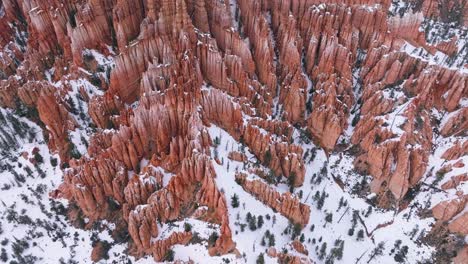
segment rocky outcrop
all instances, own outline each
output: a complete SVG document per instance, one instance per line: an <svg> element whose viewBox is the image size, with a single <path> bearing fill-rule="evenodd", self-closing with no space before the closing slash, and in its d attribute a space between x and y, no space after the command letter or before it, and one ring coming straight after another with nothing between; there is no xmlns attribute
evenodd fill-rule
<svg viewBox="0 0 468 264"><path fill-rule="evenodd" d="M138 0L139 1L118 0L112 11L113 26L115 31L115 37L117 40L117 45L120 51L125 50L126 46L137 38L139 34L140 29L140 25L144 19L145 15L144 1Z"/></svg>
<svg viewBox="0 0 468 264"><path fill-rule="evenodd" d="M41 90L41 95L37 100L37 109L41 120L46 126L49 133L49 140L48 144L50 149L54 151L58 151L59 155L63 161L67 161L69 158L69 154L71 145L69 144L68 133L69 130L74 130L78 125L74 119L70 115L60 98L55 92L55 87L47 86Z"/></svg>
<svg viewBox="0 0 468 264"><path fill-rule="evenodd" d="M293 177L293 182L294 186L301 186L304 180L305 170L304 163L302 159L302 155L303 149L299 146L282 142L275 142L269 134L265 134L257 127L248 124L245 129L243 136L244 141L261 162L274 171L275 175L283 175L286 177Z"/></svg>
<svg viewBox="0 0 468 264"><path fill-rule="evenodd" d="M448 221L448 228L450 232L454 233L458 233L462 235L468 235L468 229L466 225L466 221L468 221L468 214L465 209L467 205L468 195L460 195L459 197L451 200L441 202L434 207L432 209L433 216L440 221Z"/></svg>
<svg viewBox="0 0 468 264"><path fill-rule="evenodd" d="M247 159L246 155L240 152L236 151L231 151L230 153L229 151L228 157L229 159L240 162L244 162L248 160Z"/></svg>
<svg viewBox="0 0 468 264"><path fill-rule="evenodd" d="M103 242L102 241L98 241L93 247L93 249L91 253L91 260L94 262L98 262L104 258L107 254L108 247L106 250L107 245Z"/></svg>
<svg viewBox="0 0 468 264"><path fill-rule="evenodd" d="M468 181L468 173L463 173L465 174L455 175L457 176L452 176L449 180L442 184L441 188L444 190L452 189L455 188L461 183Z"/></svg>
<svg viewBox="0 0 468 264"><path fill-rule="evenodd" d="M268 256L272 257L273 258L277 258L279 263L283 263L304 264L312 264L314 263L311 259L306 256L304 256L288 253L283 253L285 252L278 253L276 249L274 247L270 247L267 251Z"/></svg>
<svg viewBox="0 0 468 264"><path fill-rule="evenodd" d="M461 215L457 217L449 223L448 227L450 232L455 233L457 233L466 236L468 233L468 228L466 224L466 223L468 220L468 212L463 212L465 213L461 213Z"/></svg>
<svg viewBox="0 0 468 264"><path fill-rule="evenodd" d="M432 207L432 212L435 218L442 221L446 221L450 220L459 213L464 210L468 197L468 196L465 195L449 201L445 201L438 204L433 208Z"/></svg>
<svg viewBox="0 0 468 264"><path fill-rule="evenodd" d="M239 173L236 176L236 182L241 185L243 189L255 196L256 198L264 203L273 209L279 212L294 223L299 225L303 227L307 224L309 220L310 210L309 206L302 203L296 198L291 196L289 193L285 193L281 194L269 186L265 183L259 180L248 180L246 175Z"/></svg>
<svg viewBox="0 0 468 264"><path fill-rule="evenodd" d="M173 246L177 244L179 244L184 245L188 243L192 237L192 234L189 232L179 232L177 233L172 233L168 238L161 240L159 240L155 241L152 247L152 252L154 260L158 262L163 261L166 256L166 252Z"/></svg>
<svg viewBox="0 0 468 264"><path fill-rule="evenodd" d="M459 158L468 154L468 140L464 141L465 142L458 141L453 144L453 146L446 150L441 157L442 158L446 160L455 160Z"/></svg>
<svg viewBox="0 0 468 264"><path fill-rule="evenodd" d="M446 119L440 131L441 135L445 136L446 137L454 135L463 135L463 133L465 133L468 128L468 107L464 107L450 114Z"/></svg>
<svg viewBox="0 0 468 264"><path fill-rule="evenodd" d="M244 163L245 168L235 176L243 189L302 228L309 222L310 208L291 193L281 193L256 176L267 180L267 176L286 177L292 188L302 186L307 174L301 144L311 138L314 144L304 144L308 149L319 145L329 156L346 148L346 154L355 155L354 165L357 170L372 177L370 191L378 194L377 204L383 207L401 206L400 201L407 202L427 171L438 135L452 144L440 157L451 162L435 169L439 174L464 168L468 145L464 137L468 127L468 109L466 105L468 78L465 71L449 67L448 60L457 59L462 48L456 38L429 44L420 26L426 17L445 22L460 9L461 1L412 1L409 5L415 15L391 16L388 12L392 1L336 0L276 0L266 1L244 0L178 0L170 1L90 0L84 1L5 0L0 3L0 106L30 110L37 109L39 122L47 132L49 148L60 155L62 163L71 167L64 171L64 182L53 195L66 198L78 208L71 214L75 220L81 212L92 223L101 219L119 219L131 235L130 252L138 257L151 253L156 261L163 261L168 250L175 244L187 244L192 233L167 232L170 222L191 217L220 226L219 238L206 250L214 256L237 252L230 228L228 208L224 192L217 187L214 161L221 165L224 157ZM447 222L450 232L466 234L466 194L458 193L459 197L438 204L432 209L435 219ZM233 151L221 158L211 156L213 144L209 132L215 124L248 149L249 154ZM71 133L76 127L90 135L87 153L80 159L70 159ZM450 194L467 180L466 173L457 173L440 186ZM93 124L89 129L87 113L73 114L70 96L82 98ZM308 257L276 252L279 261L307 264ZM297 253L308 255L305 246L295 240L291 245ZM70 80L90 79L76 91ZM466 23L466 12L461 11L452 23ZM88 93L86 87L94 83L97 94ZM441 52L449 56L442 62L436 61ZM104 63L101 56L90 59L90 54L104 54ZM409 53L410 46L425 48ZM96 256L102 256L100 246L96 246ZM250 166L253 160L260 166Z"/></svg>
<svg viewBox="0 0 468 264"><path fill-rule="evenodd" d="M455 264L462 264L467 262L468 260L468 245L465 245L462 250L460 250L457 254L457 255L453 260Z"/></svg>

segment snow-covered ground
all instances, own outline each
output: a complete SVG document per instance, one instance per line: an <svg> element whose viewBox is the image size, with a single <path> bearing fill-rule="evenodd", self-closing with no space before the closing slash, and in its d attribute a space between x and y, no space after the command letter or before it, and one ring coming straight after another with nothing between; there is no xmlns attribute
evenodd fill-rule
<svg viewBox="0 0 468 264"><path fill-rule="evenodd" d="M19 116L12 111L0 108L0 141L1 145L0 168L0 263L90 263L90 259L93 241L99 240L114 243L110 235L113 225L105 221L91 230L85 230L74 227L67 219L66 214L67 201L63 199L58 200L49 198L49 192L55 190L62 181L62 172L59 167L60 162L57 155L51 155L42 134L41 128L27 119ZM104 263L126 263L129 259L133 263L153 263L152 257L147 257L136 262L134 258L125 254L128 244L114 244L109 253L109 261Z"/></svg>
<svg viewBox="0 0 468 264"><path fill-rule="evenodd" d="M304 185L294 189L294 195L311 208L310 221L298 234L293 234L294 229L289 220L254 198L235 181L235 172L244 171L250 179L262 179L246 170L253 166L259 166L254 155L222 129L212 124L208 129L212 139L219 138L220 144L212 147L213 157L218 156L221 164L212 161L217 175L216 184L225 195L229 211L229 221L233 236L240 254L239 258L232 254L216 257L209 256L207 248L209 237L214 233L219 233L219 226L188 218L159 226L161 231L156 239L162 239L177 231L183 231L188 224L200 239L200 243L174 246L175 259L192 260L196 263L252 263L272 245L280 252L285 251L294 254L290 244L293 239L302 240L309 253L309 258L318 263L395 263L395 255L407 248L404 263L430 262L434 248L421 242L421 238L430 231L435 221L432 217L423 218L418 214L444 200L455 198L457 189L468 194L468 184L463 183L455 190L439 191L439 187L451 177L466 172L466 168L456 168L442 175L435 173L444 166L458 161L445 161L439 157L454 144L457 137L444 138L435 134L433 152L429 158L428 167L422 179L423 184L406 209L399 211L379 209L372 205L375 194L358 190L371 181L370 175L361 175L353 170L354 157L346 151L331 154L328 158L324 151L312 143L304 142L298 130L294 131L294 142L302 146L305 154L306 170ZM127 243L116 243L111 236L114 224L103 221L88 231L74 227L66 215L67 200L49 198L49 193L57 188L63 180L58 156L50 153L40 127L12 110L0 109L0 262L11 263L89 263L93 241L107 241L111 246L108 259L101 263L155 263L150 255L139 260L127 255ZM460 68L468 53L466 29L457 30L435 21L427 20L420 29L426 31L429 43L437 43L455 36L459 39L457 56L451 58L439 52L432 54L408 43L400 50L422 60L467 72L467 68ZM70 113L80 126L70 133L71 140L80 154L86 155L87 149L86 145L91 134L87 103L80 97L79 88L83 88L92 96L102 94L101 90L84 78L66 82L71 89L65 98L77 111ZM393 132L399 136L403 132L397 127L405 121L402 114L412 100L408 100L386 116ZM86 50L87 55L94 57L103 70L97 73L108 81L107 69L113 67L112 58L104 56L93 50ZM245 163L228 160L229 151L240 151L244 149L249 161ZM237 1L231 1L230 9L233 29L239 28L239 20L236 14ZM358 83L359 69L354 69L353 74L354 97L359 98L362 91ZM393 1L392 12L397 13L409 9L407 1ZM397 98L403 96L400 87L382 92L386 98ZM453 113L447 114L432 110L432 116L440 121L440 128ZM340 142L348 143L353 131L351 124L341 137ZM285 178L276 186L271 185L280 193L289 191ZM55 69L49 69L44 75L57 87L62 87L65 83L51 81ZM256 228L250 228L247 214L256 219ZM234 207L230 201L235 196L239 196L239 207ZM306 75L308 95L313 88L312 82ZM265 253L265 263L277 263L276 259L269 258ZM164 186L172 176L164 172ZM375 249L383 243L382 252L375 254ZM342 247L341 257L332 253ZM438 37L441 31L447 31L444 38ZM468 155L460 159L468 165ZM341 187L334 178L344 182ZM365 57L365 51L360 51L360 57ZM349 117L349 125L354 118L354 114ZM257 224L261 217L263 225ZM466 98L462 105L467 107ZM279 103L275 97L275 106Z"/></svg>
<svg viewBox="0 0 468 264"><path fill-rule="evenodd" d="M415 240L429 230L433 219L429 218L422 220L415 214L410 214L411 206L395 215L394 211L382 211L374 208L368 213L370 204L367 199L350 194L352 188L362 177L352 171L352 163L353 157L346 155L332 155L328 160L323 150L317 150L315 158L311 162L306 164L306 174L303 186L295 189L294 194L301 198L302 202L309 205L311 209L310 222L302 231L304 244L308 250L311 259L325 262L330 251L337 240L344 240L343 256L341 260L336 259L334 263L349 263L360 258L362 263L366 263L370 257L373 249L381 242L385 242L385 248L382 256L375 256L372 263L394 263L394 254L389 254L397 240L402 240L402 246L408 246L407 263L413 263L430 258L433 248L422 245ZM243 163L226 159L229 151L237 151L241 149L241 145L237 142L226 132L220 128L212 125L209 130L212 138L220 138L221 144L215 148L222 162L221 166L213 162L217 175L216 182L219 188L223 190L228 201L236 194L240 197L240 205L237 209L229 205L230 223L234 239L241 254L245 254L246 263L256 259L260 253L265 253L268 245L262 247L262 239L267 231L273 232L275 239L275 246L277 250L290 249L288 243L292 242L292 234L283 232L289 225L289 220L257 200L244 190L234 179L236 171L242 171ZM257 217L262 215L265 220L265 224L254 231L249 230L248 225L243 232L240 224L248 224L245 217L249 212ZM317 201L313 198L316 192L323 192L327 195L322 209L317 209ZM359 213L365 226L358 219L353 236L347 233L352 226L353 216L353 210ZM346 180L346 186L343 191L332 178L331 174ZM325 242L327 245L326 256L320 259L320 249ZM289 188L284 183L278 185L277 190L285 193ZM247 156L252 165L255 161L255 157L246 150ZM331 212L333 221L327 223L325 219ZM304 145L305 149L317 148L312 144ZM364 231L362 239L358 238L359 229ZM340 201L346 201L346 206L339 206ZM384 227L378 228L378 225L391 223ZM262 179L254 175L248 175L257 179ZM317 183L317 177L321 177L321 182ZM371 235L366 235L366 228ZM271 220L276 217L275 223Z"/></svg>

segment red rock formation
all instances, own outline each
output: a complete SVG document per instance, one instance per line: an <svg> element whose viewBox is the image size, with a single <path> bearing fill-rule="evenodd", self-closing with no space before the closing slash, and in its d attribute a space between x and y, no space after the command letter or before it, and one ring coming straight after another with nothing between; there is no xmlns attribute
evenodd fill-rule
<svg viewBox="0 0 468 264"><path fill-rule="evenodd" d="M343 146L350 135L349 125L355 126L350 143L358 149L354 167L372 176L371 191L379 194L379 204L387 207L405 197L409 189L418 185L427 168L435 134L450 137L464 136L468 127L468 109L465 105L468 83L467 73L431 63L403 51L405 43L424 48L433 54L438 50L454 57L459 49L456 38L429 46L419 28L424 17L445 21L461 5L460 1L452 0L440 5L435 1L411 2L418 15L388 18L387 11L392 1L338 0L278 0L266 1L244 0L181 0L169 1L89 0L85 1L3 0L0 25L0 105L11 108L23 105L36 109L49 134L49 147L71 164L57 193L75 203L91 222L120 214L128 226L135 255L152 254L156 261L163 260L168 249L175 244L186 244L191 237L191 233L172 233L168 238L158 240L160 225L187 217L194 217L220 226L220 236L208 252L213 256L236 251L230 228L226 198L216 185L216 175L210 155L212 144L207 127L215 124L243 143L265 167L248 170L262 177L267 170L293 180L293 186L302 186L306 172L302 147L297 145L293 125L309 131L315 143L329 153L340 150L334 147L345 133ZM69 160L69 132L78 127L65 100L72 90L68 80L88 77L98 71L97 62L82 61L85 49L94 49L114 59L110 73L99 73L103 96L92 96L79 89L97 130L89 139L88 155L78 160ZM310 208L288 193L281 194L261 180L249 180L240 172L236 177L244 189L297 224L304 226L309 222ZM440 203L433 208L433 214L439 221L449 221L448 227L451 232L466 234L465 193L460 198ZM459 140L440 157L455 161L467 154L467 142ZM310 259L289 254L275 253L279 260L306 264ZM442 189L455 188L466 179L466 173L453 177L442 185ZM227 158L248 163L246 155L232 151ZM460 160L438 170L444 171L465 166L464 161ZM291 245L300 253L307 254L305 247L296 241ZM436 119L433 112L446 113L439 126ZM466 23L466 12L462 12L459 23ZM353 115L356 122L348 124ZM115 208L116 201L122 208Z"/></svg>
<svg viewBox="0 0 468 264"><path fill-rule="evenodd" d="M290 194L286 193L280 194L272 188L265 183L259 180L247 180L246 176L240 173L236 175L236 182L242 186L245 190L253 195L258 199L270 207L276 210L289 219L294 223L302 226L303 227L307 224L309 220L310 210L309 206L304 204L300 203L298 199L290 196Z"/></svg>
<svg viewBox="0 0 468 264"><path fill-rule="evenodd" d="M301 254L308 255L308 252L304 245L299 241L298 240L294 240L291 244L292 248L296 251Z"/></svg>
<svg viewBox="0 0 468 264"><path fill-rule="evenodd" d="M446 221L450 220L464 209L467 201L468 197L467 195L465 195L449 201L445 201L438 204L433 208L432 207L432 212L435 218L442 221Z"/></svg>
<svg viewBox="0 0 468 264"><path fill-rule="evenodd" d="M247 159L246 155L240 152L235 151L231 151L228 155L228 158L235 161L243 162L247 161Z"/></svg>
<svg viewBox="0 0 468 264"><path fill-rule="evenodd" d="M244 141L261 162L274 171L276 175L283 175L286 177L294 177L294 186L301 186L304 180L305 170L304 163L302 159L302 155L303 151L301 147L296 145L285 143L287 142L277 142L273 140L269 134L265 134L257 127L248 124L245 129L243 136Z"/></svg>
<svg viewBox="0 0 468 264"><path fill-rule="evenodd" d="M146 166L142 171L141 175L134 175L129 181L127 185L124 190L125 202L123 206L124 217L128 216L129 211L134 209L138 205L147 203L149 197L155 192L163 187L163 175L160 171L156 171L153 166Z"/></svg>
<svg viewBox="0 0 468 264"><path fill-rule="evenodd" d="M468 245L465 245L457 254L457 255L453 260L455 264L462 264L467 262L468 260Z"/></svg>
<svg viewBox="0 0 468 264"><path fill-rule="evenodd" d="M69 157L70 145L69 146L68 131L70 130L74 130L77 125L76 121L69 114L64 105L55 93L55 88L50 86L42 87L41 95L37 100L37 109L41 120L46 126L49 133L49 140L48 144L50 149L54 151L58 151L62 161L67 161Z"/></svg>
<svg viewBox="0 0 468 264"><path fill-rule="evenodd" d="M465 213L461 213L461 215L457 217L449 223L448 227L450 232L455 233L457 233L466 236L468 233L468 228L466 224L468 220L468 212L463 212Z"/></svg>
<svg viewBox="0 0 468 264"><path fill-rule="evenodd" d="M442 202L438 204L432 208L432 212L435 218L440 221L449 221L448 228L450 232L454 233L458 233L462 235L468 235L468 228L466 224L468 220L468 214L465 209L467 205L468 195L462 195L457 198L452 200Z"/></svg>
<svg viewBox="0 0 468 264"><path fill-rule="evenodd" d="M161 240L159 240L155 241L152 247L152 253L154 260L158 262L163 261L166 256L166 253L169 248L177 244L181 244L184 245L188 243L192 237L192 234L189 232L180 232L178 233L172 233L168 238Z"/></svg>
<svg viewBox="0 0 468 264"><path fill-rule="evenodd" d="M276 91L277 79L275 75L275 66L273 62L274 54L272 42L273 40L270 38L271 30L268 25L267 19L262 12L260 2L249 0L242 0L237 1L241 14L241 18L243 22L245 32L249 39L253 48L253 56L256 66L256 72L261 83L267 86L269 93L276 96Z"/></svg>
<svg viewBox="0 0 468 264"><path fill-rule="evenodd" d="M453 176L448 181L443 184L442 184L441 188L444 190L453 189L451 188L456 188L459 184L463 182L468 181L468 173L464 173L459 175Z"/></svg>
<svg viewBox="0 0 468 264"><path fill-rule="evenodd" d="M104 258L106 255L107 254L104 243L100 241L98 241L94 247L91 253L91 259L93 262L97 262Z"/></svg>
<svg viewBox="0 0 468 264"><path fill-rule="evenodd" d="M113 26L115 30L115 33L119 50L124 50L127 45L132 41L135 40L139 33L141 23L145 15L144 3L140 0L136 1L118 0L112 11Z"/></svg>
<svg viewBox="0 0 468 264"><path fill-rule="evenodd" d="M468 154L468 140L467 140L463 142L463 143L459 141L455 142L453 146L445 151L441 157L442 158L446 160L455 160L463 156Z"/></svg>
<svg viewBox="0 0 468 264"><path fill-rule="evenodd" d="M454 135L458 135L464 133L468 128L468 107L464 107L452 113L451 114L447 119L447 120L443 125L440 131L441 135L445 136L445 137Z"/></svg>

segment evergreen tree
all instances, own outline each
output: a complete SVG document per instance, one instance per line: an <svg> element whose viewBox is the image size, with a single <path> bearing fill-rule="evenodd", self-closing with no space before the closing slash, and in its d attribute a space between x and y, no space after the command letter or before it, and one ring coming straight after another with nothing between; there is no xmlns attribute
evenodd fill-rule
<svg viewBox="0 0 468 264"><path fill-rule="evenodd" d="M251 231L255 231L257 229L256 218L255 216L252 216L248 222L249 228Z"/></svg>
<svg viewBox="0 0 468 264"><path fill-rule="evenodd" d="M331 223L333 219L333 214L331 213L327 213L326 217L325 218L326 223L324 224L328 223Z"/></svg>
<svg viewBox="0 0 468 264"><path fill-rule="evenodd" d="M322 260L323 260L326 254L327 244L328 243L324 242L321 247L320 250L319 255L319 259Z"/></svg>
<svg viewBox="0 0 468 264"><path fill-rule="evenodd" d="M358 232L357 236L357 240L359 241L363 240L364 236L364 232L361 228Z"/></svg>
<svg viewBox="0 0 468 264"><path fill-rule="evenodd" d="M344 204L344 199L342 196L339 201L338 209L336 211L338 212Z"/></svg>
<svg viewBox="0 0 468 264"><path fill-rule="evenodd" d="M264 165L268 167L270 164L272 156L270 151L268 148L267 150L264 154Z"/></svg>
<svg viewBox="0 0 468 264"><path fill-rule="evenodd" d="M269 247L271 247L275 246L275 239L274 234L271 234L269 237Z"/></svg>
<svg viewBox="0 0 468 264"><path fill-rule="evenodd" d="M164 260L167 261L171 262L174 261L174 251L171 249L169 249L166 253Z"/></svg>
<svg viewBox="0 0 468 264"><path fill-rule="evenodd" d="M373 249L370 255L370 257L368 261L366 262L369 263L373 260L371 259L373 259L377 256L379 256L383 255L384 245L385 244L384 242L380 242L377 247Z"/></svg>
<svg viewBox="0 0 468 264"><path fill-rule="evenodd" d="M294 186L296 181L296 174L297 173L293 172L289 175L288 180L288 182L289 190L292 194L294 190Z"/></svg>
<svg viewBox="0 0 468 264"><path fill-rule="evenodd" d="M233 208L238 208L239 206L239 198L237 194L234 194L231 198L231 204Z"/></svg>
<svg viewBox="0 0 468 264"><path fill-rule="evenodd" d="M304 243L305 239L305 238L304 234L301 234L300 239L299 239L301 243Z"/></svg>
<svg viewBox="0 0 468 264"><path fill-rule="evenodd" d="M405 262L408 251L408 246L403 246L399 251L394 257L394 260L399 263L403 263Z"/></svg>
<svg viewBox="0 0 468 264"><path fill-rule="evenodd" d="M263 216L261 215L259 216L258 217L257 224L258 228L261 228L262 227L264 223Z"/></svg>
<svg viewBox="0 0 468 264"><path fill-rule="evenodd" d="M256 264L264 264L265 262L264 255L262 252L258 257L256 261Z"/></svg>
<svg viewBox="0 0 468 264"><path fill-rule="evenodd" d="M323 207L326 196L325 191L323 190L317 203L317 207L320 211Z"/></svg>

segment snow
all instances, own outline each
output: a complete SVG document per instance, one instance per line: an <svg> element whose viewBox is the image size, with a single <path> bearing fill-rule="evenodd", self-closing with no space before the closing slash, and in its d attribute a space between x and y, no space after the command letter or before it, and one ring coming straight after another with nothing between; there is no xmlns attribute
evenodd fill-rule
<svg viewBox="0 0 468 264"><path fill-rule="evenodd" d="M115 225L104 220L100 224L100 229L85 230L77 228L71 225L66 216L61 212L68 204L66 199L53 199L49 197L49 192L55 190L63 180L63 175L58 166L52 166L51 159L55 157L60 165L59 156L50 153L42 135L40 127L25 118L19 117L11 111L0 108L0 113L4 116L11 114L29 126L29 131L34 132L34 136L31 140L24 138L13 132L11 125L2 124L2 128L13 136L20 143L18 148L13 150L10 155L2 155L0 161L0 186L1 190L0 203L0 241L6 241L2 246L6 251L8 261L19 260L14 254L12 248L14 241L25 241L29 244L20 255L27 263L60 263L60 261L76 261L73 263L90 263L89 258L92 248L93 233L100 240L115 243L110 234ZM155 263L151 256L137 260L133 257L126 254L127 243L118 243L113 245L109 253L109 262L103 261L103 263L110 263L114 261L132 261L132 263ZM31 162L33 158L32 152L33 148L38 148L40 154L44 161L36 166ZM25 176L25 182L16 181L12 171ZM13 167L6 170L4 164L9 164ZM22 156L23 152L29 153L26 159ZM1 133L0 142L6 133ZM31 170L32 174L28 175L27 168ZM34 255L37 259L30 259Z"/></svg>
<svg viewBox="0 0 468 264"><path fill-rule="evenodd" d="M445 67L449 69L461 71L459 72L464 73L468 73L468 68L462 66L458 66L459 64L452 65L455 63L449 63L449 56L439 51L436 51L435 54L432 54L422 47L418 47L414 46L408 42L405 42L400 51L404 52L408 54L413 57L417 58L421 60L429 63L429 65L439 65Z"/></svg>
<svg viewBox="0 0 468 264"><path fill-rule="evenodd" d="M318 253L315 249L315 244L309 242L309 238L317 240L321 239L331 247L337 238L344 241L344 248L343 259L335 263L348 263L347 261L359 258L363 253L370 254L371 250L381 241L385 241L387 245L386 250L388 254L395 241L399 239L404 240L403 244L413 249L408 255L408 262L413 263L424 258L430 258L433 249L427 246L423 246L407 237L410 232L417 226L421 230L430 230L433 219L420 220L414 213L408 216L410 208L399 213L375 209L369 216L365 217L363 212L367 211L371 197L363 198L351 194L352 178L359 179L352 169L352 157L344 155L341 159L336 155L331 156L328 161L323 151L318 149L316 157L312 163L306 164L306 175L304 185L294 191L295 195L303 193L301 201L311 207L310 222L303 230L306 246L312 259L319 260ZM234 179L236 171L248 172L242 170L243 163L226 159L229 152L240 150L240 145L226 132L220 128L213 125L209 129L210 136L221 138L221 143L217 148L219 157L225 157L224 163L220 165L213 162L217 176L216 183L224 193L229 205L230 226L233 232L233 238L240 252L246 256L247 264L267 249L259 244L266 230L273 230L276 240L276 249L288 248L292 235L280 233L289 225L289 220L254 198L237 184ZM243 223L246 212L250 212L254 215L268 215L276 217L276 225L266 219L264 227L251 232L248 228L242 233L237 223ZM351 226L352 214L353 209L359 211L368 231L372 233L371 237L364 236L363 241L356 241L356 234L359 229L366 229L358 222L354 236L350 237L347 233ZM325 190L328 195L322 210L317 209L316 203L312 197L316 191ZM310 180L313 174L319 174L323 164L326 164L329 174L322 177L322 182L318 185L314 185ZM330 176L332 174L340 177L347 182L344 191L339 187ZM384 255L375 259L375 263L388 263L393 262L393 256ZM239 208L233 208L230 203L230 199L235 193L239 196L240 204ZM344 207L337 210L341 196L348 202L349 210ZM332 223L326 224L325 217L327 213L334 213ZM285 192L288 188L286 184L280 184L276 189L280 192ZM255 162L255 157L246 149L246 154L250 162ZM313 148L313 144L303 145L304 149ZM249 178L261 179L257 176L249 174ZM383 224L391 224L378 228ZM310 231L313 224L314 231ZM341 216L341 221L337 223Z"/></svg>
<svg viewBox="0 0 468 264"><path fill-rule="evenodd" d="M403 211L378 209L373 204L377 195L368 191L358 192L354 189L363 182L367 184L372 180L371 175L360 175L354 170L353 162L356 157L345 151L328 155L312 143L303 142L299 130L294 130L294 143L302 146L305 154L315 152L314 158L307 159L304 185L295 189L293 195L311 207L310 222L301 232L304 236L304 244L309 252L309 257L318 263L324 263L326 259L320 259L318 249L322 243L328 243L327 254L338 239L344 242L343 258L334 263L365 263L369 260L371 251L381 242L385 243L384 254L373 259L372 263L393 263L392 247L398 239L409 248L406 263L414 263L430 258L435 249L418 241L417 237L424 235L430 230L435 221L433 217L421 218L417 215L420 210L433 208L439 202L458 197L456 191L468 192L468 183L462 183L455 189L441 191L427 186L439 187L453 176L466 173L466 167L455 167L443 175L436 175L441 168L461 161L468 165L468 155L449 162L440 157L458 140L465 140L460 136L444 138L436 133L458 110L451 113L445 113L432 109L431 116L442 121L435 129L433 152L429 157L428 167L421 181L425 184ZM137 260L126 253L128 243L116 243L110 235L116 224L103 221L99 224L100 228L85 230L74 227L61 211L67 205L67 200L50 198L48 193L57 189L64 176L58 165L52 165L54 159L61 164L57 154L50 153L39 126L9 110L0 109L2 116L13 116L28 127L24 136L9 121L1 125L0 142L2 146L0 160L0 241L9 241L3 246L9 261L30 255L37 257L36 263L58 263L70 260L80 263L88 263L94 238L114 243L109 252L110 259L104 263L133 261L131 263L155 263L150 255ZM229 151L240 151L243 146L221 128L211 124L208 130L212 138L219 137L222 144L212 147L211 152L220 156L221 164L212 161L216 174L216 185L224 193L228 206L230 227L241 258L231 254L218 257L209 256L206 241L213 232L219 233L219 225L188 218L169 223L159 224L159 235L152 240L166 239L174 232L184 231L185 225L189 223L202 240L200 244L177 245L173 247L177 259L192 260L196 263L251 263L269 247L260 245L267 231L275 235L275 248L279 251L287 249L292 255L290 244L292 239L289 220L255 198L235 182L236 172L246 173L249 180L264 180L249 171L257 161L256 157L245 147L248 162L243 163L227 159ZM87 143L93 131L89 129L91 122L88 112L88 105L80 96L80 88L84 89L90 96L102 95L103 91L84 78L70 80L71 76L64 76L63 81L53 82L55 69L51 68L44 72L46 79L58 88L69 87L63 91L68 104L72 104L78 109L70 114L79 127L69 132L70 139L80 154L87 155ZM443 25L430 20L420 27L429 27L429 43L440 43L454 36L458 38L458 54L453 60L441 52L433 53L405 42L400 51L427 62L431 65L439 65L466 73L468 69L460 66L466 53L466 29L448 31L447 38L437 36ZM404 131L400 128L407 120L404 114L413 99L409 99L379 118L385 119L398 141ZM115 66L112 56L107 57L94 50L85 50L84 53L91 54L99 65L109 70ZM382 96L390 101L405 97L400 85L382 90ZM355 99L361 98L360 69L355 67L352 73ZM262 216L265 223L253 231L249 229L246 219L247 212L256 217ZM29 246L19 256L14 256L13 244L16 240L27 242ZM394 15L400 10L409 9L407 1L393 1L391 11ZM232 21L231 30L239 29L239 20L234 19L237 1L233 0L230 7ZM349 143L355 128L350 125L340 138L340 142ZM276 186L270 186L280 193L290 191L285 178ZM323 207L319 209L318 204L314 197L317 192L326 194ZM163 187L167 185L173 175L156 166L163 175ZM273 99L274 116L282 112L277 97ZM305 73L307 95L313 90L313 83ZM36 147L44 161L36 163L32 151ZM359 215L353 235L348 235L353 221L353 215ZM235 209L231 203L231 197L239 196L240 206ZM367 51L358 50L357 59L364 60ZM317 12L326 8L326 3L311 7ZM378 5L361 7L370 12L374 12ZM271 23L271 15L267 13L260 18ZM265 253L266 263L277 263L276 259L269 258ZM459 104L463 107L468 106L468 100L464 97ZM362 240L357 239L358 230L365 230ZM0 51L0 56L10 56L11 50ZM349 125L359 112L357 111L349 116ZM202 91L212 91L213 87L204 85ZM329 224L325 219L330 212L333 216ZM148 164L147 159L140 161L141 168ZM16 143L5 147L11 137ZM80 69L82 74L91 75L87 70ZM98 74L108 80L105 71ZM231 101L237 102L236 98L226 95ZM281 137L273 135L272 139L280 141ZM269 30L270 38L274 40L273 31ZM137 108L138 101L128 107ZM342 187L333 178L343 181ZM251 117L244 114L244 120L248 121ZM258 165L261 170L268 171L266 167ZM242 40L250 45L248 37ZM259 128L262 134L268 133L263 129ZM137 39L128 45L136 45ZM167 67L167 63L155 67ZM104 134L114 130L103 130ZM345 201L346 205L340 205L340 201ZM356 103L351 109L358 109ZM410 235L416 229L417 235ZM33 223L28 223L28 216ZM412 148L421 147L416 144Z"/></svg>

